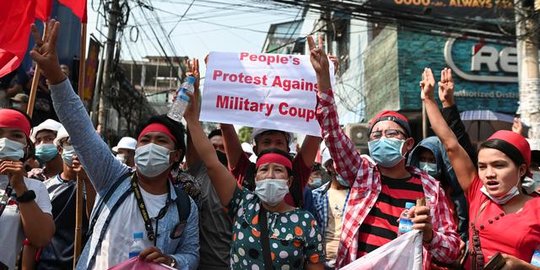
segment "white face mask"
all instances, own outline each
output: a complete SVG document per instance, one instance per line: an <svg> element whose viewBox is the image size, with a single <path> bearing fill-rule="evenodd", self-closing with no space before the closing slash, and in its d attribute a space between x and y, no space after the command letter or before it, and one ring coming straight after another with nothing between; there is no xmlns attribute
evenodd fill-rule
<svg viewBox="0 0 540 270"><path fill-rule="evenodd" d="M117 154L116 154L115 158L121 162L125 164L126 162L126 158L124 154L119 153Z"/></svg>
<svg viewBox="0 0 540 270"><path fill-rule="evenodd" d="M139 147L135 150L135 163L139 172L143 175L149 177L154 177L164 172L170 167L169 158L171 151L167 148L153 143L149 143L149 144Z"/></svg>
<svg viewBox="0 0 540 270"><path fill-rule="evenodd" d="M486 189L484 185L483 187L482 185L481 192L489 198L494 202L500 205L504 205L505 204L509 201L516 196L520 194L519 189L518 190L517 186L513 186L505 195L499 197L495 197L489 194Z"/></svg>
<svg viewBox="0 0 540 270"><path fill-rule="evenodd" d="M256 186L254 193L259 197L261 201L271 206L275 206L279 204L283 200L285 196L289 191L288 185L288 181L284 179L266 179L260 180L255 182Z"/></svg>
<svg viewBox="0 0 540 270"><path fill-rule="evenodd" d="M419 168L429 174L430 176L435 177L437 174L437 165L436 163L426 162L419 162Z"/></svg>
<svg viewBox="0 0 540 270"><path fill-rule="evenodd" d="M22 159L24 156L24 151L25 145L19 142L5 138L0 138L0 159L5 159L12 160L16 161Z"/></svg>
<svg viewBox="0 0 540 270"><path fill-rule="evenodd" d="M62 160L69 166L72 166L73 156L74 154L75 156L75 151L73 147L74 146L64 146L63 149L61 156L62 156Z"/></svg>

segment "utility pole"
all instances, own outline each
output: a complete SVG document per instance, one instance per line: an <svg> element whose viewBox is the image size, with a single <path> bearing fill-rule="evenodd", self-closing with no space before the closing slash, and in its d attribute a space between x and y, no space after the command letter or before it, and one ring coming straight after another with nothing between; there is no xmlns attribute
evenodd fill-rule
<svg viewBox="0 0 540 270"><path fill-rule="evenodd" d="M104 94L107 90L109 93L113 83L112 76L113 72L112 69L112 65L115 53L116 40L118 24L120 19L122 15L120 7L119 0L111 0L108 15L108 32L106 44L105 58L105 62L103 70L103 86L101 89L101 93L99 103L98 120L98 124L101 125L102 135L106 134L108 128L106 124L107 116L108 104L107 95Z"/></svg>
<svg viewBox="0 0 540 270"><path fill-rule="evenodd" d="M523 123L529 126L528 137L532 143L531 148L539 150L537 147L540 145L540 86L538 60L538 43L536 31L538 27L538 23L531 14L534 12L532 6L523 6L524 0L514 0L517 42L516 40L518 62L519 90L519 98L520 100L518 112L520 113Z"/></svg>

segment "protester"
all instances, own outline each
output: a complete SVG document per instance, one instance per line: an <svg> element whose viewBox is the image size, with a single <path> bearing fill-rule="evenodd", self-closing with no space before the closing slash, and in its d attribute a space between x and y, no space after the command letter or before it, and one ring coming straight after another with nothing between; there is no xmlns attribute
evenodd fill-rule
<svg viewBox="0 0 540 270"><path fill-rule="evenodd" d="M222 152L225 152L222 135L222 131L219 129L214 129L209 133L208 137L215 149Z"/></svg>
<svg viewBox="0 0 540 270"><path fill-rule="evenodd" d="M253 192L238 184L235 178L219 160L214 153L214 148L205 135L199 122L199 107L198 92L196 92L184 116L195 148L207 168L209 176L223 206L228 208L229 217L233 219L233 236L230 251L231 258L230 265L231 269L264 269L266 264L266 269L323 269L324 256L321 239L315 220L309 212L295 208L285 202L284 198L288 191L288 186L293 180L293 165L288 153L278 149L266 149L260 153L256 164L255 181L255 191Z"/></svg>
<svg viewBox="0 0 540 270"><path fill-rule="evenodd" d="M336 167L336 172L349 182L351 187L347 207L347 213L344 217L336 264L336 268L342 267L397 237L398 219L405 207L405 202L415 202L418 197L425 197L428 205L410 208L408 214L414 224L413 228L423 231L424 261L424 268L429 268L431 258L444 263L450 263L457 259L459 252L459 238L447 199L438 182L426 173L416 168L405 166L405 155L413 148L414 140L411 136L411 130L406 117L394 111L384 111L377 114L370 122L369 144L370 156L359 155L354 144L341 130L331 87L328 58L323 50L323 43L321 38L317 48L312 37L308 37L308 42L311 53L311 61L317 76L318 85L317 102L317 118L321 126L323 138L330 151Z"/></svg>
<svg viewBox="0 0 540 270"><path fill-rule="evenodd" d="M28 269L61 269L71 269L73 266L73 261L76 225L76 194L77 190L76 179L78 177L85 176L84 172L77 174L73 165L73 159L75 152L69 140L69 135L63 126L59 131L54 141L63 160L63 171L55 176L50 178L44 182L47 188L52 205L52 212L54 219L56 230L54 235L49 244L36 254L36 250L30 245L26 246L23 253L27 253L32 260L23 260L23 268ZM88 216L85 209L80 209L84 211L82 214L82 222L80 230L84 245L88 228ZM81 177L85 184L87 193L94 194L88 189L94 189L87 177ZM85 199L83 197L83 205L86 205ZM34 257L36 262L34 267Z"/></svg>
<svg viewBox="0 0 540 270"><path fill-rule="evenodd" d="M10 99L11 103L10 107L14 109L16 109L25 112L27 111L29 96L23 93L19 93Z"/></svg>
<svg viewBox="0 0 540 270"><path fill-rule="evenodd" d="M316 216L324 243L326 258L325 265L325 269L335 269L336 259L342 228L343 217L345 212L346 200L350 189L348 182L336 173L328 148L323 143L324 147L321 147L321 160L322 164L330 176L331 180L313 191L314 205L317 212Z"/></svg>
<svg viewBox="0 0 540 270"><path fill-rule="evenodd" d="M421 89L421 97L424 103L433 130L443 143L461 186L465 193L468 201L471 224L469 230L471 238L469 256L466 265L466 269L483 269L486 263L498 252L502 253L502 257L505 261L505 269L538 269L529 263L540 242L540 198L534 198L522 193L520 187L522 179L528 174L531 157L530 146L524 137L514 132L503 130L496 132L480 145L478 153L478 170L473 163L443 119L439 111L433 93L435 79L430 69L426 68L422 74Z"/></svg>
<svg viewBox="0 0 540 270"><path fill-rule="evenodd" d="M71 142L93 185L99 196L94 208L90 222L89 237L77 265L77 269L107 269L128 259L129 250L134 233L145 232L144 243L147 247L138 255L141 259L152 262L163 263L177 269L197 269L199 255L198 216L196 204L181 190L173 187L169 180L171 168L179 163L185 152L184 134L182 126L164 116L154 116L144 125L138 135L135 160L136 168L133 173L130 168L113 157L108 147L97 134L81 101L60 69L55 46L60 24L53 19L47 25L49 34L42 40L35 26L31 29L37 45L30 53L32 57L39 65L44 75L51 84L51 91L55 109L69 134Z"/></svg>
<svg viewBox="0 0 540 270"><path fill-rule="evenodd" d="M122 137L119 141L117 145L112 148L112 151L117 154L116 155L115 157L120 161L130 167L133 168L135 167L134 156L135 158L135 152L137 141L137 140L131 137Z"/></svg>
<svg viewBox="0 0 540 270"><path fill-rule="evenodd" d="M29 141L31 123L29 117L19 111L10 109L0 109L0 239L1 246L0 257L0 269L15 269L16 260L25 237L34 245L39 247L46 246L54 233L54 224L51 212L52 207L44 184L37 180L26 178L23 164Z"/></svg>
<svg viewBox="0 0 540 270"><path fill-rule="evenodd" d="M35 156L41 167L36 169L31 170L28 174L28 177L44 181L56 175L62 171L63 165L62 159L57 148L53 143L58 131L63 126L58 122L52 119L48 119L32 129L32 140L35 146Z"/></svg>
<svg viewBox="0 0 540 270"><path fill-rule="evenodd" d="M308 182L308 186L312 189L316 189L323 185L322 172L322 167L320 163L316 162L314 162L312 168L312 169Z"/></svg>

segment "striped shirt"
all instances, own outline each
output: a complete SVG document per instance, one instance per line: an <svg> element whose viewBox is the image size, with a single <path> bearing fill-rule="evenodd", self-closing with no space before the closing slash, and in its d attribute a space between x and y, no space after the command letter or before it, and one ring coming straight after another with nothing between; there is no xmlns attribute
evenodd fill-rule
<svg viewBox="0 0 540 270"><path fill-rule="evenodd" d="M396 238L398 230L398 220L405 207L405 202L416 202L416 198L423 198L424 194L420 178L418 176L414 176L404 179L394 179L383 176L381 178L382 188L375 204L367 216L360 228L358 250L358 257L361 257Z"/></svg>
<svg viewBox="0 0 540 270"><path fill-rule="evenodd" d="M317 93L317 119L321 127L323 139L328 147L335 164L337 170L343 178L349 181L351 188L348 196L346 209L343 219L341 238L336 265L337 270L358 258L358 237L360 226L365 223L370 210L375 204L381 192L382 187L381 180L381 174L376 165L369 156L359 154L354 143L348 137L340 127L332 89ZM459 236L456 232L456 225L443 190L439 187L439 182L417 168L409 167L407 169L411 174L420 176L426 200L426 205L430 210L430 216L433 227L433 240L429 243L424 243L424 268L428 270L432 257L442 263L452 263L458 258L460 251L459 247L460 241Z"/></svg>

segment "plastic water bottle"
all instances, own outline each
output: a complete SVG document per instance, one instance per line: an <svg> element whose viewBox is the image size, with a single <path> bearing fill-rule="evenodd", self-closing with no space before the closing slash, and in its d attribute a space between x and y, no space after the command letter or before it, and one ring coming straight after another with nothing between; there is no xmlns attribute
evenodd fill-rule
<svg viewBox="0 0 540 270"><path fill-rule="evenodd" d="M177 91L177 95L167 115L170 118L175 121L180 122L187 107L190 99L187 94L188 92L193 93L194 91L194 85L196 78L192 76L188 76L186 80Z"/></svg>
<svg viewBox="0 0 540 270"><path fill-rule="evenodd" d="M399 224L398 227L398 235L400 235L404 234L409 231L411 231L413 226L413 222L408 218L408 210L414 206L415 206L415 203L411 202L406 202L405 207L406 209L400 218Z"/></svg>
<svg viewBox="0 0 540 270"><path fill-rule="evenodd" d="M531 260L531 264L537 267L540 267L540 249L536 249L534 252Z"/></svg>
<svg viewBox="0 0 540 270"><path fill-rule="evenodd" d="M143 242L143 238L144 234L143 232L136 232L134 233L133 234L133 241L129 249L129 258L135 257L139 255L145 248L145 246Z"/></svg>

